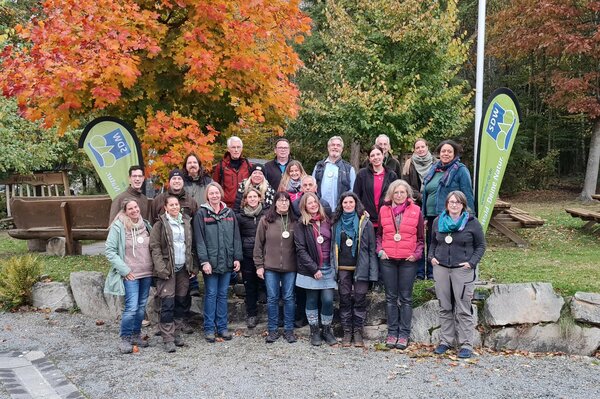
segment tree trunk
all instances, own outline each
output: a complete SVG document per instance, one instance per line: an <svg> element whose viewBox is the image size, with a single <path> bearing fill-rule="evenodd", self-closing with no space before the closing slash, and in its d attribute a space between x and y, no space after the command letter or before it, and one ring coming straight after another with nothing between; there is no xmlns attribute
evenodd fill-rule
<svg viewBox="0 0 600 399"><path fill-rule="evenodd" d="M596 191L598 177L600 166L600 117L593 122L593 128L587 165L583 189L579 197L580 200L584 202L589 202L593 201L592 196Z"/></svg>
<svg viewBox="0 0 600 399"><path fill-rule="evenodd" d="M355 169L357 173L360 168L360 144L356 141L352 141L351 148L350 162L351 164Z"/></svg>

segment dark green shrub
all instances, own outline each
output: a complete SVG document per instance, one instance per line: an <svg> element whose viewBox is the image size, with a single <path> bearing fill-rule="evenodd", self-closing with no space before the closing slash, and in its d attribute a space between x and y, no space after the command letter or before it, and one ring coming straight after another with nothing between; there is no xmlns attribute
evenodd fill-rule
<svg viewBox="0 0 600 399"><path fill-rule="evenodd" d="M31 304L31 294L33 285L37 282L42 271L42 265L39 258L31 255L13 257L0 261L0 305L4 308L10 309L27 304Z"/></svg>

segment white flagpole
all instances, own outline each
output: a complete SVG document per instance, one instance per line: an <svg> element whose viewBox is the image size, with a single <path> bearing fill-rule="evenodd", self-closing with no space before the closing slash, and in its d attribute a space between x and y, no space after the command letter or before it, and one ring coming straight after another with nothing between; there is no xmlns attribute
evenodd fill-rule
<svg viewBox="0 0 600 399"><path fill-rule="evenodd" d="M483 96L483 88L484 78L483 79L484 68L485 29L486 7L486 0L479 0L478 7L477 41L476 81L475 110L474 143L474 164L473 183L475 186L477 179L477 171L475 167L477 162L479 141L479 130L482 118Z"/></svg>

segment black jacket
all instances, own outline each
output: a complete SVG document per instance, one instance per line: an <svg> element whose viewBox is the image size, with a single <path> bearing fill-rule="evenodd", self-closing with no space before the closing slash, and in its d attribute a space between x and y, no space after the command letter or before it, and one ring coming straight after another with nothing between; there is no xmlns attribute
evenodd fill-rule
<svg viewBox="0 0 600 399"><path fill-rule="evenodd" d="M257 216L248 216L242 211L236 214L236 217L238 221L238 224L242 241L243 257L252 259L253 257L254 246L255 242L256 230L262 216L263 216L265 212L263 209Z"/></svg>
<svg viewBox="0 0 600 399"><path fill-rule="evenodd" d="M265 163L264 168L264 174L271 187L277 192L281 181L282 173L279 167L277 162L277 158L274 159ZM293 159L289 158L285 166Z"/></svg>
<svg viewBox="0 0 600 399"><path fill-rule="evenodd" d="M356 267L354 273L354 281L378 281L378 268L379 266L376 249L377 245L374 228L371 222L364 215L360 218L358 240L358 247ZM332 226L332 236L331 263L336 270L338 269L338 261L339 247L337 242L335 242L335 233L338 222ZM341 245L345 245L343 242Z"/></svg>
<svg viewBox="0 0 600 399"><path fill-rule="evenodd" d="M317 244L313 233L313 229L312 225L305 225L299 221L295 226L294 231L294 240L296 248L297 264L297 273L311 277L320 269L319 256Z"/></svg>
<svg viewBox="0 0 600 399"><path fill-rule="evenodd" d="M371 222L376 224L378 220L378 214L375 202L374 189L374 172L371 165L360 170L357 175L354 186L353 191L361 201L364 206L366 211L369 213ZM386 168L382 188L381 195L379 201L379 208L381 208L385 201L385 195L390 184L399 178L398 177L395 172Z"/></svg>
<svg viewBox="0 0 600 399"><path fill-rule="evenodd" d="M428 261L435 257L442 266L453 268L458 268L460 263L467 261L474 270L485 253L486 245L485 236L478 220L471 215L463 231L451 233L452 241L449 245L445 240L448 235L447 233L440 233L438 229L438 221L439 217L436 217L431 227L432 231L431 241L428 254Z"/></svg>

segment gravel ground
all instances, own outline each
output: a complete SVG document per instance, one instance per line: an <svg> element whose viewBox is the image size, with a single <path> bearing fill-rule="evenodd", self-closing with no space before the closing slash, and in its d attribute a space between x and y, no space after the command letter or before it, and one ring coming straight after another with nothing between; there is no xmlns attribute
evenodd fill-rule
<svg viewBox="0 0 600 399"><path fill-rule="evenodd" d="M159 338L153 336L150 348L141 348L139 354L121 355L117 353L118 324L112 323L96 326L95 320L78 314L54 313L0 313L0 351L15 350L41 350L88 398L187 398L191 397L292 398L463 398L468 395L480 398L594 398L600 396L600 360L588 357L561 356L533 357L483 353L470 361L459 361L446 357L411 357L399 351L376 351L371 344L367 349L347 348L311 347L303 337L295 344L288 344L281 339L274 344L266 345L260 336L236 336L232 341L208 344L198 332L186 337L186 345L174 354L164 354ZM0 398L8 398L7 393L0 388Z"/></svg>

